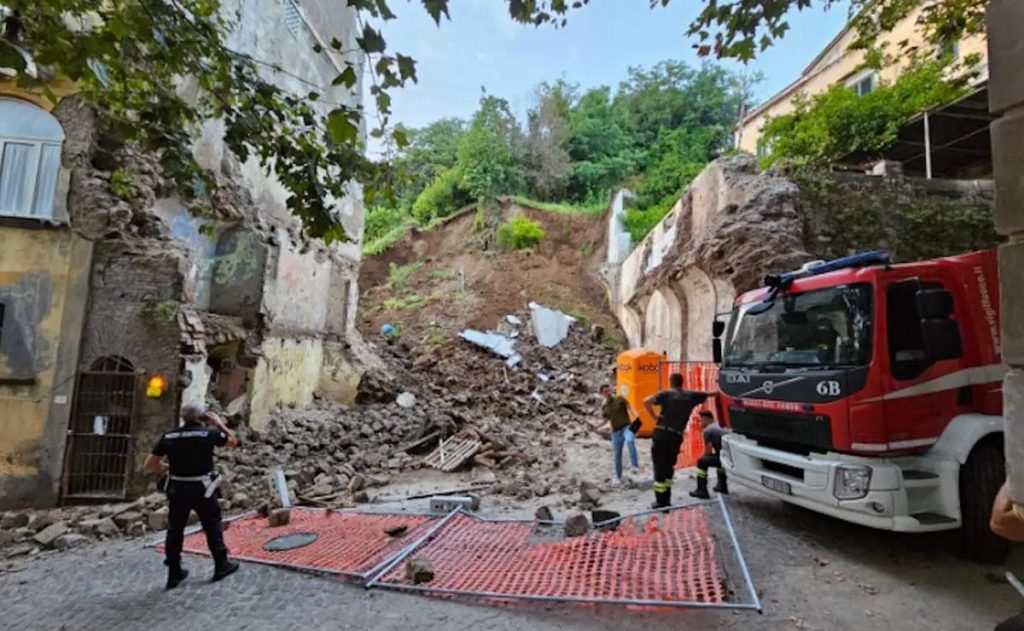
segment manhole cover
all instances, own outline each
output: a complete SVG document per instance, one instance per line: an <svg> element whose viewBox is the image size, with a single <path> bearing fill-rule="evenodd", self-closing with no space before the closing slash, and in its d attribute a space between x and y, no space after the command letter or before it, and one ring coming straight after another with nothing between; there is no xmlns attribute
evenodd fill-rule
<svg viewBox="0 0 1024 631"><path fill-rule="evenodd" d="M286 535L280 536L270 540L263 545L263 549L267 551L285 551L306 546L312 543L318 539L318 534L310 532L299 532Z"/></svg>

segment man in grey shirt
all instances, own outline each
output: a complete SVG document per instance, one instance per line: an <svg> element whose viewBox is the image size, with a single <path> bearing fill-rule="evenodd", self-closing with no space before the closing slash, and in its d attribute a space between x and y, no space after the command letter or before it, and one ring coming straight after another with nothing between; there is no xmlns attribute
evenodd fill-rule
<svg viewBox="0 0 1024 631"><path fill-rule="evenodd" d="M722 437L730 431L719 424L710 411L704 410L699 415L703 430L703 437L705 445L705 454L697 461L697 489L689 494L693 497L703 499L711 499L707 489L708 477L708 469L712 467L718 467L717 485L714 489L717 493L728 494L726 474L722 468L719 455L722 447Z"/></svg>

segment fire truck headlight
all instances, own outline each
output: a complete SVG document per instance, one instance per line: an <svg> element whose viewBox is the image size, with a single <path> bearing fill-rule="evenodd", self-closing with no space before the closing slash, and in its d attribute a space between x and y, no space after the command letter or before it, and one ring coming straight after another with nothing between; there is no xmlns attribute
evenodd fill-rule
<svg viewBox="0 0 1024 631"><path fill-rule="evenodd" d="M858 499L866 496L868 492L872 473L869 467L850 465L840 465L836 470L834 494L837 499L844 500Z"/></svg>

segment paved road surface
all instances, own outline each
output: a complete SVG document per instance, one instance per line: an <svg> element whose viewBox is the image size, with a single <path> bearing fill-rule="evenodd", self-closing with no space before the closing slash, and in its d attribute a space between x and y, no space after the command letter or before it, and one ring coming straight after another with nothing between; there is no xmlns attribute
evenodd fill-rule
<svg viewBox="0 0 1024 631"><path fill-rule="evenodd" d="M35 559L0 575L0 629L35 630L234 629L282 631L286 629L637 629L813 629L988 630L1024 605L1013 589L999 579L1005 570L968 564L945 552L942 537L908 537L862 529L742 491L731 498L737 529L765 604L765 614L697 611L638 611L615 606L541 605L534 604L502 605L448 600L389 592L371 591L330 578L316 577L249 563L236 575L217 585L205 582L211 569L206 558L186 557L186 566L194 573L179 590L163 592L164 569L156 552L141 548L138 541L111 542ZM606 496L606 505L634 510L649 497L632 490ZM1024 576L1024 556L1018 551L1009 564Z"/></svg>

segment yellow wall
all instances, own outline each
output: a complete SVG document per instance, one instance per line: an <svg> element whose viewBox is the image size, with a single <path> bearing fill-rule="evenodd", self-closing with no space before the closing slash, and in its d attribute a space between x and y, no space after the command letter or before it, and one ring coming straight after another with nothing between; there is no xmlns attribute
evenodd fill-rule
<svg viewBox="0 0 1024 631"><path fill-rule="evenodd" d="M36 366L42 369L36 374L34 383L13 383L2 378L5 367L0 366L0 478L32 476L38 472L43 437L52 403L69 409L71 402L67 396L51 399L57 367L68 287L88 274L88 265L81 266L83 250L88 250L88 244L67 229L30 229L0 225L0 290L21 284L31 284L44 289L35 293L40 299L36 312L40 317L36 323L31 316L17 323L11 310L5 316L4 329L0 335L14 335L15 328L34 327L40 349L37 353Z"/></svg>
<svg viewBox="0 0 1024 631"><path fill-rule="evenodd" d="M277 405L288 405L304 406L311 404L314 391L319 387L324 355L323 342L317 339L294 339L272 338L265 341L262 346L263 355L257 363L250 385L250 424L257 429L265 429Z"/></svg>
<svg viewBox="0 0 1024 631"><path fill-rule="evenodd" d="M860 73L859 67L864 61L864 51L849 48L856 36L852 30L846 30L830 47L827 53L811 67L795 82L753 111L740 127L739 149L755 155L762 128L769 119L790 113L794 108L793 100L799 94L814 95L825 91L834 84L849 81ZM907 40L911 46L917 46L923 51L932 46L924 40L923 35L916 23L918 13L914 13L897 25L892 31L882 37L881 41L888 44L886 51L898 55L900 41ZM981 68L986 68L987 52L986 41L984 35L976 35L959 42L959 56L961 60L970 55L981 54ZM905 68L905 64L895 64L884 69L878 74L881 81L893 82Z"/></svg>

